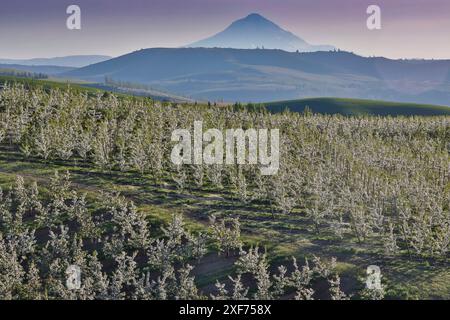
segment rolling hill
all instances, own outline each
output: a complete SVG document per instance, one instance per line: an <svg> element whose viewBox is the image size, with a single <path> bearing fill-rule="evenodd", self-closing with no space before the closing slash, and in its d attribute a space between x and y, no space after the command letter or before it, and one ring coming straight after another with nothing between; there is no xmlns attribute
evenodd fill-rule
<svg viewBox="0 0 450 320"><path fill-rule="evenodd" d="M71 90L84 91L90 94L104 93L106 92L121 96L149 97L151 99L165 102L186 103L195 102L184 97L177 96L170 93L150 89L152 88L140 89L135 89L124 87L117 85L96 83L80 82L70 82L64 79L58 78L40 79L36 79L25 77L6 75L1 73L2 69L0 69L0 90L5 83L11 84L16 83L22 84L29 88L41 87L45 89L59 89L66 90L69 86Z"/></svg>
<svg viewBox="0 0 450 320"><path fill-rule="evenodd" d="M0 68L3 69L11 69L29 72L38 73L43 73L49 75L56 75L61 73L70 71L76 69L72 67L55 66L49 65L41 65L37 66L33 65L29 65L7 64L0 64Z"/></svg>
<svg viewBox="0 0 450 320"><path fill-rule="evenodd" d="M373 100L356 99L334 98L314 98L310 99L305 99L271 102L260 104L271 112L281 112L285 110L289 110L293 112L303 112L307 106L313 113L328 114L357 115L400 116L412 116L410 115L425 116L450 115L450 107L444 106L431 105L408 103L401 103Z"/></svg>
<svg viewBox="0 0 450 320"><path fill-rule="evenodd" d="M369 99L444 105L450 105L450 60L393 60L375 57L369 58L342 51L301 53L264 49L187 48L151 48L137 51L96 64L63 73L62 76L98 82L103 82L106 77L116 80L145 84L165 91L199 100L258 102L330 96L341 98Z"/></svg>
<svg viewBox="0 0 450 320"><path fill-rule="evenodd" d="M265 109L273 113L281 112L288 110L295 112L303 112L307 106L313 113L328 114L340 114L346 116L364 115L395 116L450 116L450 107L434 105L407 103L400 103L376 100L333 98L312 98L294 100L269 102L247 105L247 107L253 110L258 110ZM14 82L23 84L30 87L36 87L40 86L45 88L62 89L66 89L69 85L71 89L79 91L85 91L90 94L95 94L101 92L113 92L121 96L128 96L132 95L136 96L149 97L155 100L165 101L177 103L194 103L194 101L165 92L161 92L154 90L131 90L118 86L95 83L72 83L43 79L32 79L10 76L0 75L0 91L5 82L10 83Z"/></svg>

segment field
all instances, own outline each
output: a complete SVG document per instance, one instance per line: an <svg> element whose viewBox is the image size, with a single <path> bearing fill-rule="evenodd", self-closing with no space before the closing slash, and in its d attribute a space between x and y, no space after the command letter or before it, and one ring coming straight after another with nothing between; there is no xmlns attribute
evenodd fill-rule
<svg viewBox="0 0 450 320"><path fill-rule="evenodd" d="M0 292L1 298L103 298L107 299L140 298L147 299L216 297L293 299L385 298L390 299L450 299L449 245L450 241L450 116L408 117L349 116L283 112L274 114L237 107L160 103L145 98L110 95L91 88L87 93L81 89L7 86L0 93L0 213L0 263L2 267ZM170 162L171 132L176 128L192 128L193 121L202 119L206 128L280 128L282 139L280 151L280 170L276 176L260 176L257 166L175 166ZM76 294L64 288L66 266L74 263L86 268L83 290ZM365 289L366 267L378 265L382 272L383 289L372 292ZM357 102L367 112L375 112L376 103L348 101L349 110L354 110ZM334 108L341 107L346 100L334 100ZM396 110L406 106L382 105ZM34 275L33 279L22 275L26 271ZM314 100L307 103L315 113ZM427 106L413 106L415 112Z"/></svg>
<svg viewBox="0 0 450 320"><path fill-rule="evenodd" d="M103 93L104 91L89 86L90 83L81 81L78 82L73 80L55 79L42 79L20 78L12 76L0 75L0 86L4 86L6 84L10 84L14 83L23 85L27 88L34 88L39 87L47 90L54 89L66 89L69 87L73 90L81 90L84 92L91 94L100 92Z"/></svg>
<svg viewBox="0 0 450 320"><path fill-rule="evenodd" d="M293 112L303 112L307 106L312 112L324 114L338 114L350 116L361 115L396 116L413 116L411 115L426 116L450 115L450 106L441 106L410 103L400 103L383 101L359 99L331 98L312 98L306 99L284 101L270 102L261 104L272 112L280 112L287 109Z"/></svg>

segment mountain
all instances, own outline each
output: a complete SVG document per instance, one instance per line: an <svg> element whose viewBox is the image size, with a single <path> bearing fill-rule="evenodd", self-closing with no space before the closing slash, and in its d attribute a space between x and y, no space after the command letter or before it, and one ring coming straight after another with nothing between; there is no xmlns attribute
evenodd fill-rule
<svg viewBox="0 0 450 320"><path fill-rule="evenodd" d="M200 100L247 101L258 102L318 97L354 98L446 105L450 105L450 60L394 60L383 58L369 58L342 51L300 53L264 49L184 48L154 48L141 50L89 66L63 73L61 76L101 82L107 77L115 80L146 84L153 88L167 91L187 97Z"/></svg>
<svg viewBox="0 0 450 320"><path fill-rule="evenodd" d="M49 58L38 58L21 60L17 59L0 59L0 64L11 64L31 66L31 65L50 66L73 67L83 67L92 64L102 62L111 58L110 56L98 55L72 55L74 56L69 56Z"/></svg>
<svg viewBox="0 0 450 320"><path fill-rule="evenodd" d="M258 14L253 13L244 18L236 21L223 31L213 36L189 45L186 47L227 48L250 49L260 48L271 49L278 49L291 52L296 51L304 52L323 51L328 51L336 49L332 46L326 45L312 45L292 33L285 30L269 20Z"/></svg>

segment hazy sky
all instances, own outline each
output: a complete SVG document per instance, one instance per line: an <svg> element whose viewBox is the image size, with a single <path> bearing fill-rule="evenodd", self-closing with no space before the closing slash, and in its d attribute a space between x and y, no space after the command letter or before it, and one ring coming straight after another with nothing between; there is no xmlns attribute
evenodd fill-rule
<svg viewBox="0 0 450 320"><path fill-rule="evenodd" d="M450 58L450 0L26 0L1 0L0 11L0 58L11 58L50 57L77 54L104 54L116 56L138 49L152 47L173 47L182 46L221 31L233 21L255 11L313 44L330 44L342 49L365 55L379 55L395 58ZM382 12L382 30L371 31L366 28L366 8L371 4L380 5ZM68 30L66 26L66 7L71 4L80 5L82 12L82 30Z"/></svg>

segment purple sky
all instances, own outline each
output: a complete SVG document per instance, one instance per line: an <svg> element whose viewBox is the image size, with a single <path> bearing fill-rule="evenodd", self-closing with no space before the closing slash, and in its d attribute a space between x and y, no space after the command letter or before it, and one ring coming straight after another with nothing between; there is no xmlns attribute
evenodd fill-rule
<svg viewBox="0 0 450 320"><path fill-rule="evenodd" d="M364 55L379 55L395 58L450 58L450 0L26 0L2 1L0 8L0 58L11 58L49 57L76 54L104 54L116 56L138 49L152 47L175 47L184 45L209 36L222 30L235 20L255 11L313 44L328 44ZM382 31L369 31L366 27L366 9L369 4L378 4L382 10ZM71 31L66 29L66 7L71 4L80 5L82 12L82 31Z"/></svg>

